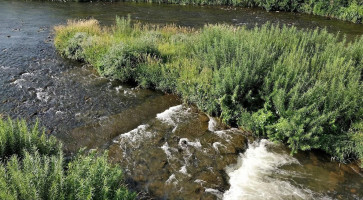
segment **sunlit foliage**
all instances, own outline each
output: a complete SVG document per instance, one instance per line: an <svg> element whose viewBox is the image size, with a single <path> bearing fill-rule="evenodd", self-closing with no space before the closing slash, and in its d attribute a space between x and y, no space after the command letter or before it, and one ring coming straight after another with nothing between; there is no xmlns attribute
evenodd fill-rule
<svg viewBox="0 0 363 200"><path fill-rule="evenodd" d="M108 163L106 154L102 155L98 155L94 152L86 154L82 152L70 161L65 161L60 144L54 137L49 137L40 131L37 124L30 129L24 121L14 121L10 120L4 121L0 120L0 141L1 145L0 174L0 199L9 200L23 200L52 199L56 200L69 199L81 200L90 199L118 199L127 200L135 199L136 194L128 191L123 184L123 177L121 169Z"/></svg>

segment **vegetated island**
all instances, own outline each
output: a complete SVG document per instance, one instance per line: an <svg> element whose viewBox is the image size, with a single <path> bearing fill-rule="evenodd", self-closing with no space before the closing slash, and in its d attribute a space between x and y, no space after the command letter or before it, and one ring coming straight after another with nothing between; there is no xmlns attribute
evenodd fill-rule
<svg viewBox="0 0 363 200"><path fill-rule="evenodd" d="M120 0L123 1L139 2L176 4L185 5L222 5L227 6L250 7L258 7L264 9L268 11L278 11L295 12L304 13L322 16L348 21L355 23L362 23L363 19L363 1L359 0ZM82 2L92 2L92 0L50 0L53 1L58 1L65 2L69 1ZM120 1L118 0L94 0L97 1L103 1L107 2Z"/></svg>
<svg viewBox="0 0 363 200"><path fill-rule="evenodd" d="M134 82L145 88L151 88L179 95L186 101L194 104L208 114L220 117L229 126L237 126L258 136L275 141L281 141L288 145L294 153L300 150L320 149L331 155L334 159L342 162L352 159L363 159L363 86L362 82L363 58L363 35L352 42L341 40L339 35L330 34L325 30L299 30L295 27L290 27L267 24L251 29L227 25L207 25L200 29L193 29L171 25L161 26L137 23L132 24L130 18L116 18L116 24L111 27L101 27L95 19L87 20L69 21L67 25L55 26L55 47L64 57L93 65L101 75L127 82Z"/></svg>

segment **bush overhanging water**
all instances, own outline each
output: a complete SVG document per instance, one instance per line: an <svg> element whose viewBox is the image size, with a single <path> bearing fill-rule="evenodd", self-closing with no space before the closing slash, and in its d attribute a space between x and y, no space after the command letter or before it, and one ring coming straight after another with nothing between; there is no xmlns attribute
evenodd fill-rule
<svg viewBox="0 0 363 200"><path fill-rule="evenodd" d="M117 18L115 27L101 27L96 20L69 21L67 25L55 27L55 46L63 56L85 62L94 66L101 75L125 81L134 81L143 87L153 88L177 94L187 101L195 104L202 110L212 115L220 116L225 123L251 131L259 136L287 143L293 153L298 150L321 149L341 161L350 158L363 158L362 105L363 97L362 78L363 60L363 37L358 38L353 42L340 41L337 35L330 34L325 30L299 30L295 27L280 27L269 24L249 30L245 28L226 25L209 25L197 30L173 26L131 25L130 20Z"/></svg>

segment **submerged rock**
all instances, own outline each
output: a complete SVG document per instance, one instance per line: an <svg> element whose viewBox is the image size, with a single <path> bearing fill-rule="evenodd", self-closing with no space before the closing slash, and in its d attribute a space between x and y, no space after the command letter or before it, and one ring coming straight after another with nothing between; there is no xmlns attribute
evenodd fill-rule
<svg viewBox="0 0 363 200"><path fill-rule="evenodd" d="M223 192L229 188L227 177L224 168L229 165L237 162L238 155L247 148L247 140L243 133L237 129L232 129L220 130L219 127L222 127L217 120L211 119L194 109L180 105L169 108L165 112L157 114L157 117L129 132L122 134L113 140L113 144L109 148L109 154L113 162L119 163L125 169L126 175L135 189L145 192L157 199L217 199ZM210 120L214 120L213 127L211 127ZM138 137L132 137L132 135L137 133Z"/></svg>

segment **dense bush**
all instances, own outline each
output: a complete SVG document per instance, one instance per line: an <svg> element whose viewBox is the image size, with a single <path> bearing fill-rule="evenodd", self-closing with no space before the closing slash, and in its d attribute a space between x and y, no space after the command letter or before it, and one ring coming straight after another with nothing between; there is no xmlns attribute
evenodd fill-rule
<svg viewBox="0 0 363 200"><path fill-rule="evenodd" d="M362 156L362 107L363 95L362 80L363 58L363 37L358 38L353 42L340 41L338 37L323 30L298 30L294 27L280 27L268 24L249 30L244 27L237 27L225 25L208 25L198 31L172 26L158 27L138 24L130 25L129 20L124 20L122 28L117 25L100 33L88 31L88 41L103 41L107 38L108 46L101 42L94 42L103 49L100 55L94 46L88 50L89 44L80 45L84 52L84 60L99 69L101 74L117 78L127 77L146 87L150 87L178 94L207 113L219 116L228 124L253 131L256 135L286 142L292 150L322 149L341 161L347 158ZM56 26L56 46L61 47L78 35L74 31L78 26L84 27L84 21L70 22L68 26ZM116 60L125 58L124 49L132 49L133 62L118 62L116 69L114 64ZM64 48L57 48L65 57L72 58ZM100 28L90 27L90 30Z"/></svg>
<svg viewBox="0 0 363 200"><path fill-rule="evenodd" d="M9 157L15 154L19 157L23 156L24 151L32 152L34 150L38 151L39 154L44 155L55 155L59 153L60 149L59 145L54 137L47 138L44 132L40 130L37 122L30 130L29 128L24 120L13 121L9 119L5 121L0 118L0 161L5 160Z"/></svg>
<svg viewBox="0 0 363 200"><path fill-rule="evenodd" d="M28 129L25 121L18 121L16 122L11 120L5 121L0 120L0 135L1 147L5 147L1 154L0 171L0 199L12 200L31 199L77 199L81 200L88 199L135 199L135 194L128 191L122 184L122 173L121 169L108 163L106 154L98 157L95 152L86 155L80 154L74 158L69 162L65 162L61 148L53 137L46 137L43 133L38 130L38 125L35 125L32 129Z"/></svg>
<svg viewBox="0 0 363 200"><path fill-rule="evenodd" d="M315 15L326 16L356 23L362 23L363 17L363 1L357 0L335 0L331 1L321 0L305 0L300 3L296 9L297 11Z"/></svg>

